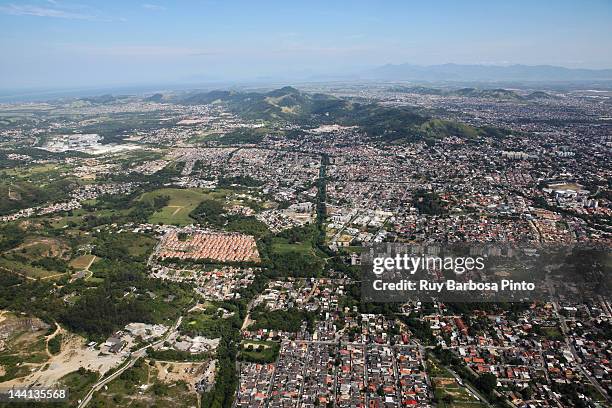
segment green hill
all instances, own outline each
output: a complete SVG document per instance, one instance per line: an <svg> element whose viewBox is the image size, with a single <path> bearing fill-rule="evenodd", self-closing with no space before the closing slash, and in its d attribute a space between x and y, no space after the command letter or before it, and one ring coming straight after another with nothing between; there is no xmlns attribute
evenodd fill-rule
<svg viewBox="0 0 612 408"><path fill-rule="evenodd" d="M291 120L296 121L310 120L319 115L327 115L331 111L346 109L350 103L345 100L323 94L310 94L304 93L292 87L287 86L266 93L224 91L214 91L192 95L184 99L181 103L188 104L201 104L222 103L235 113L249 119L278 120Z"/></svg>
<svg viewBox="0 0 612 408"><path fill-rule="evenodd" d="M261 119L271 121L278 120L296 123L306 126L315 126L334 123L349 126L358 126L372 139L395 142L413 142L423 140L431 141L450 136L454 136L472 139L483 136L500 137L509 133L500 129L476 128L465 124L436 119L411 107L384 107L374 103L359 103L329 95L317 93L309 94L288 86L265 93L225 91L216 91L191 95L182 101L186 104L201 104L222 103L235 113L247 119ZM500 90L493 90L495 94L505 94ZM464 93L473 94L465 89Z"/></svg>
<svg viewBox="0 0 612 408"><path fill-rule="evenodd" d="M542 91L535 91L524 97L529 100L544 99L555 99L559 98L555 96Z"/></svg>
<svg viewBox="0 0 612 408"><path fill-rule="evenodd" d="M388 88L388 91L402 93L410 93L424 95L458 96L473 98L485 98L501 100L514 100L519 101L524 99L522 96L511 90L501 89L502 88L494 89L463 88L455 90L451 90L418 86L410 87L398 85Z"/></svg>
<svg viewBox="0 0 612 408"><path fill-rule="evenodd" d="M485 98L507 100L521 100L524 98L512 90L500 89L483 89L467 88L463 88L452 92L453 95L468 97Z"/></svg>

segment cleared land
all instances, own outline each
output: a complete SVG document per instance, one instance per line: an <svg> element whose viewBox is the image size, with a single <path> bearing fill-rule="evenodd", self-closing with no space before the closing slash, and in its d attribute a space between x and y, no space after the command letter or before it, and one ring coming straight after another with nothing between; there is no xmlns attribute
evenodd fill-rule
<svg viewBox="0 0 612 408"><path fill-rule="evenodd" d="M160 366L139 359L134 366L109 383L108 388L94 394L92 401L92 406L100 406L109 407L113 406L128 407L167 407L171 408L180 407L197 407L197 394L191 391L190 386L183 380L170 381L174 378L167 378L163 381L159 379L160 376L165 377L164 373L159 373Z"/></svg>
<svg viewBox="0 0 612 408"><path fill-rule="evenodd" d="M77 270L84 270L89 269L89 268L94 261L96 257L97 256L93 255L89 254L90 255L82 255L74 259L70 262L70 266Z"/></svg>
<svg viewBox="0 0 612 408"><path fill-rule="evenodd" d="M37 383L43 386L51 387L56 385L63 378L69 374L75 372L81 368L97 373L102 374L118 365L121 361L123 357L119 355L108 355L102 354L97 350L85 346L85 339L73 334L65 333L62 337L61 351L49 359L46 352L46 345L44 335L34 344L40 344L40 356L35 362L29 363L26 370L21 370L14 376L12 380L0 384L3 386L14 386L19 387L24 385Z"/></svg>
<svg viewBox="0 0 612 408"><path fill-rule="evenodd" d="M26 277L30 279L37 279L46 278L59 274L55 271L50 271L42 268L33 266L28 264L15 261L0 257L0 270L6 271L11 273L15 273L22 276Z"/></svg>

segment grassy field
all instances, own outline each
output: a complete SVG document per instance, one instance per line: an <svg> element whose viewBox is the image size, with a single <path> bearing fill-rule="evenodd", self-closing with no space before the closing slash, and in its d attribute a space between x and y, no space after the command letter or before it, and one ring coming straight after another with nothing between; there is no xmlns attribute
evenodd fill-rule
<svg viewBox="0 0 612 408"><path fill-rule="evenodd" d="M239 357L242 360L254 362L273 362L277 359L280 348L279 343L268 341L249 340L242 342Z"/></svg>
<svg viewBox="0 0 612 408"><path fill-rule="evenodd" d="M486 406L479 401L463 386L459 385L452 374L436 360L430 359L427 362L427 370L433 384L434 392L439 407L448 408L483 408ZM452 402L444 402L448 400Z"/></svg>
<svg viewBox="0 0 612 408"><path fill-rule="evenodd" d="M64 228L72 223L76 224L76 227L80 227L87 224L83 220L87 216L95 215L97 217L108 217L114 215L122 215L126 214L129 210L114 210L106 209L98 210L94 212L89 212L81 208L72 211L72 215L66 215L62 214L62 216L54 215L46 218L50 223L53 228Z"/></svg>
<svg viewBox="0 0 612 408"><path fill-rule="evenodd" d="M314 255L314 251L312 246L309 242L305 242L292 244L281 238L274 238L272 245L272 251L276 253L283 254L290 252L299 252L308 255Z"/></svg>
<svg viewBox="0 0 612 408"><path fill-rule="evenodd" d="M156 212L152 215L149 221L152 223L178 225L188 225L195 222L188 214L195 209L199 203L205 199L224 199L228 192L223 190L213 191L209 191L201 189L187 189L165 188L145 193L140 199L146 201L150 201L157 196L169 196L170 200L167 206Z"/></svg>
<svg viewBox="0 0 612 408"><path fill-rule="evenodd" d="M66 257L70 249L69 245L64 241L60 239L34 235L28 237L24 242L13 251L11 251L27 258L31 260L35 260L44 257L54 257L61 258Z"/></svg>
<svg viewBox="0 0 612 408"><path fill-rule="evenodd" d="M56 275L61 272L51 271L38 267L33 266L28 264L0 257L0 269L15 272L21 275L37 279L44 278Z"/></svg>
<svg viewBox="0 0 612 408"><path fill-rule="evenodd" d="M88 268L90 264L95 257L94 255L82 255L75 258L70 262L70 266L77 270L82 270Z"/></svg>
<svg viewBox="0 0 612 408"><path fill-rule="evenodd" d="M66 375L59 380L61 384L69 389L69 402L70 406L75 406L78 404L78 400L85 396L89 389L98 379L98 374L91 371L83 370L80 372L76 371Z"/></svg>
<svg viewBox="0 0 612 408"><path fill-rule="evenodd" d="M130 255L139 257L148 254L152 251L158 241L153 237L141 234L125 233L126 242L127 250Z"/></svg>
<svg viewBox="0 0 612 408"><path fill-rule="evenodd" d="M2 170L1 174L8 176L13 176L24 179L33 176L37 175L50 173L54 172L57 173L61 171L65 171L70 168L67 166L62 166L55 164L45 164L43 165L39 165L9 169Z"/></svg>

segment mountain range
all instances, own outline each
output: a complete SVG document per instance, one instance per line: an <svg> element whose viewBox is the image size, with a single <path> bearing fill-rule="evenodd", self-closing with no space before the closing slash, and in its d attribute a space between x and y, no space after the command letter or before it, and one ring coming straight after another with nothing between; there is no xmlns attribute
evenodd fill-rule
<svg viewBox="0 0 612 408"><path fill-rule="evenodd" d="M468 97L479 98L484 98L500 100L506 100L523 101L532 100L555 99L558 97L542 91L535 91L525 95L521 95L515 91L501 88L487 89L466 88L454 89L445 89L420 86L411 86L395 85L387 89L392 92L403 93L411 93L425 95L436 95Z"/></svg>
<svg viewBox="0 0 612 408"><path fill-rule="evenodd" d="M471 65L449 64L423 66L408 64L388 64L364 72L360 75L362 79L377 80L413 80L436 81L570 81L599 80L612 80L612 69L576 69L547 65L530 66L526 65L510 65L506 66L492 65Z"/></svg>

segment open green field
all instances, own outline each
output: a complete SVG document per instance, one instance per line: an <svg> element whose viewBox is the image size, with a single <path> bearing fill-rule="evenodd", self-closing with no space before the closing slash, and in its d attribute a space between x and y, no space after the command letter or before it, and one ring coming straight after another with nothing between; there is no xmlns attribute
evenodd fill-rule
<svg viewBox="0 0 612 408"><path fill-rule="evenodd" d="M279 343L270 341L246 340L241 343L239 358L244 361L264 363L270 363L276 361L280 348Z"/></svg>
<svg viewBox="0 0 612 408"><path fill-rule="evenodd" d="M82 227L87 225L86 220L86 216L105 217L109 217L115 215L125 215L130 210L99 209L94 212L88 211L82 208L71 211L71 215L63 215L66 213L62 213L61 216L56 214L51 215L44 220L48 220L53 228L67 228L70 226L77 228Z"/></svg>
<svg viewBox="0 0 612 408"><path fill-rule="evenodd" d="M317 230L312 224L304 227L297 227L292 230L284 231L273 238L271 244L271 252L276 254L283 255L289 253L298 253L302 255L313 256L325 256L316 248Z"/></svg>
<svg viewBox="0 0 612 408"><path fill-rule="evenodd" d="M289 252L298 252L307 255L315 255L312 245L308 242L292 243L288 243L287 240L280 238L274 238L272 245L272 251L281 254L285 254Z"/></svg>
<svg viewBox="0 0 612 408"><path fill-rule="evenodd" d="M32 278L37 279L45 278L61 274L61 272L51 271L38 267L6 258L0 257L0 269L16 273L25 276Z"/></svg>
<svg viewBox="0 0 612 408"><path fill-rule="evenodd" d="M129 254L133 256L140 257L144 256L148 254L152 251L158 241L153 237L141 234L128 233L124 233L126 242L126 246Z"/></svg>
<svg viewBox="0 0 612 408"><path fill-rule="evenodd" d="M75 258L70 262L70 266L77 270L82 270L88 268L92 262L96 257L95 256L90 254L91 255L82 255Z"/></svg>
<svg viewBox="0 0 612 408"><path fill-rule="evenodd" d="M148 201L152 201L154 197L165 196L169 196L170 200L167 206L156 212L150 217L149 222L159 224L188 225L195 222L188 214L195 209L200 202L206 199L224 199L229 192L224 190L210 191L199 189L188 189L164 188L145 193L141 196L140 200Z"/></svg>

